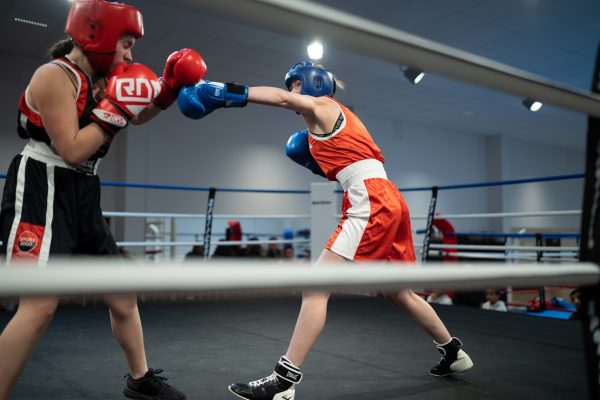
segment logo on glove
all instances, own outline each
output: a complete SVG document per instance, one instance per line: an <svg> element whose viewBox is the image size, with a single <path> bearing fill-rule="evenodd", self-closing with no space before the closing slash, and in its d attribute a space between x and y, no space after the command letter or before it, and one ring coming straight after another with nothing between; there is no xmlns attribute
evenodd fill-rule
<svg viewBox="0 0 600 400"><path fill-rule="evenodd" d="M160 85L158 81L144 78L121 78L116 80L117 100L121 102L127 102L149 104L160 92Z"/></svg>
<svg viewBox="0 0 600 400"><path fill-rule="evenodd" d="M289 371L288 371L286 375L286 377L291 379L295 381L299 380L298 379L298 374L295 374Z"/></svg>
<svg viewBox="0 0 600 400"><path fill-rule="evenodd" d="M92 112L100 120L108 123L122 128L126 127L128 123L126 119L122 115L110 112L110 111L98 109L94 109Z"/></svg>

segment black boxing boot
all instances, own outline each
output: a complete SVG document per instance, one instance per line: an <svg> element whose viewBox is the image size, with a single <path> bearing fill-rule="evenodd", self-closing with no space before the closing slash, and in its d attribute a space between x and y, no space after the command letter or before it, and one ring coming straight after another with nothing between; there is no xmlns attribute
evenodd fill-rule
<svg viewBox="0 0 600 400"><path fill-rule="evenodd" d="M266 377L247 383L235 383L228 386L229 390L238 397L249 400L294 400L295 396L295 385L301 381L302 375L298 367L294 366L291 361L284 356L282 356L276 365L273 373Z"/></svg>
<svg viewBox="0 0 600 400"><path fill-rule="evenodd" d="M164 371L161 369L149 369L147 373L140 379L134 379L130 374L126 375L127 379L126 387L123 392L125 397L133 399L144 400L186 400L186 395L182 392L176 389L165 382L167 378L156 376Z"/></svg>
<svg viewBox="0 0 600 400"><path fill-rule="evenodd" d="M459 348L462 347L462 343L457 337L452 337L451 340L444 344L440 344L434 341L436 347L442 355L442 358L437 365L430 369L429 373L434 376L443 377L455 373L465 372L473 367L473 363L467 353Z"/></svg>

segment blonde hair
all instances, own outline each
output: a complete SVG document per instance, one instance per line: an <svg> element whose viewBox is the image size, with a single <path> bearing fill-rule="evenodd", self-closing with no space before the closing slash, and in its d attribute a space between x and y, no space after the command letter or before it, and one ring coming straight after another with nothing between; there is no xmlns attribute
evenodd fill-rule
<svg viewBox="0 0 600 400"><path fill-rule="evenodd" d="M345 90L346 88L346 86L345 82L342 81L335 77L335 75L334 74L334 79L336 86L336 90Z"/></svg>
<svg viewBox="0 0 600 400"><path fill-rule="evenodd" d="M345 82L344 82L337 78L335 74L323 65L321 64L315 64L315 66L320 68L332 74L335 84L336 91L337 90L345 90L346 86Z"/></svg>

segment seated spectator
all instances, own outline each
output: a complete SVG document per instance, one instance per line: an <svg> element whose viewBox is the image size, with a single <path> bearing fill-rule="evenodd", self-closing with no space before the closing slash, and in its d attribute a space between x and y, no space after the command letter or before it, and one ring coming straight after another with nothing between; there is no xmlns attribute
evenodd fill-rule
<svg viewBox="0 0 600 400"><path fill-rule="evenodd" d="M570 297L571 301L575 307L576 311L572 313L569 319L572 320L580 320L581 318L581 303L582 299L581 297L581 293L579 289L575 289L570 293Z"/></svg>
<svg viewBox="0 0 600 400"><path fill-rule="evenodd" d="M226 257L233 257L238 255L236 254L232 251L234 246L222 245L217 245L212 256L212 258ZM224 241L224 239L219 239L219 242Z"/></svg>
<svg viewBox="0 0 600 400"><path fill-rule="evenodd" d="M243 250L241 246L237 244L233 245L219 245L219 243L212 254L211 258L226 257L238 257L244 255ZM241 224L237 221L229 221L228 226L225 231L225 239L219 239L219 242L226 241L241 241L242 237Z"/></svg>
<svg viewBox="0 0 600 400"><path fill-rule="evenodd" d="M247 257L251 258L255 258L262 257L262 246L259 244L248 244L246 248L245 255ZM254 236L253 236L248 239L250 241L259 241L258 237Z"/></svg>
<svg viewBox="0 0 600 400"><path fill-rule="evenodd" d="M434 289L431 293L427 298L426 301L429 303L441 304L446 305L452 305L453 303L452 298L450 297L444 292L438 289Z"/></svg>
<svg viewBox="0 0 600 400"><path fill-rule="evenodd" d="M499 298L502 296L500 290L496 289L486 289L486 295L487 301L481 305L482 309L506 312L507 308L505 302Z"/></svg>
<svg viewBox="0 0 600 400"><path fill-rule="evenodd" d="M266 257L271 258L281 258L282 256L282 251L279 243L269 243L267 248ZM276 236L272 236L268 239L271 240L278 240Z"/></svg>
<svg viewBox="0 0 600 400"><path fill-rule="evenodd" d="M304 261L309 262L311 262L311 250L309 249L304 249L303 253L303 257Z"/></svg>
<svg viewBox="0 0 600 400"><path fill-rule="evenodd" d="M293 260L294 258L294 250L292 246L288 245L285 247L284 248L282 258L285 259Z"/></svg>
<svg viewBox="0 0 600 400"><path fill-rule="evenodd" d="M184 261L202 259L204 256L204 245L194 245L191 251L185 254Z"/></svg>

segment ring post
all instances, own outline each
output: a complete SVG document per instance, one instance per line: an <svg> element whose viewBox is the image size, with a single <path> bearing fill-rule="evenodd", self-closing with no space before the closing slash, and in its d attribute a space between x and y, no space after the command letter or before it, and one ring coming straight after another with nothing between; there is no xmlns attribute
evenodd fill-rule
<svg viewBox="0 0 600 400"><path fill-rule="evenodd" d="M170 239L172 243L176 243L177 237L176 231L177 233L176 218L171 216L170 221ZM170 258L175 261L176 255L176 246L171 246L170 253Z"/></svg>
<svg viewBox="0 0 600 400"><path fill-rule="evenodd" d="M216 190L215 186L209 189L209 193L207 205L207 209L205 223L205 228L203 240L204 250L203 256L206 261L210 256L210 249L212 229L213 215Z"/></svg>
<svg viewBox="0 0 600 400"><path fill-rule="evenodd" d="M600 131L600 118L589 116L588 121L586 171L581 229L580 252L580 260L600 264ZM588 376L588 391L590 399L599 399L600 393L600 285L582 287L582 298L581 314ZM596 57L596 64L593 79L592 92L600 94L600 45Z"/></svg>
<svg viewBox="0 0 600 400"><path fill-rule="evenodd" d="M438 190L438 186L431 187L432 195L428 212L426 230L423 245L421 259L421 263L426 263L428 257L428 253L430 245L431 234L433 222L437 202Z"/></svg>
<svg viewBox="0 0 600 400"><path fill-rule="evenodd" d="M538 287L538 291L540 302L540 310L538 311L545 311L546 306L545 303L545 289L544 287L540 287L539 289ZM536 246L540 247L543 246L543 242L541 233L536 233L535 236ZM536 254L536 260L539 264L540 263L542 262L543 252L541 251L537 251Z"/></svg>

